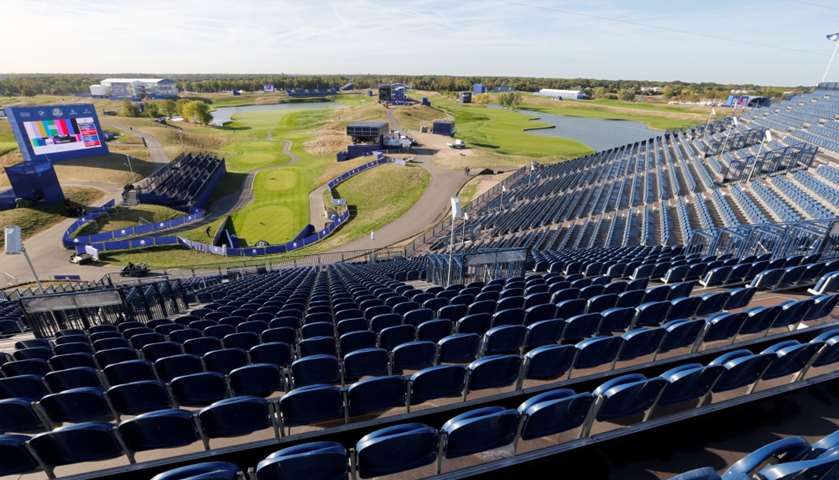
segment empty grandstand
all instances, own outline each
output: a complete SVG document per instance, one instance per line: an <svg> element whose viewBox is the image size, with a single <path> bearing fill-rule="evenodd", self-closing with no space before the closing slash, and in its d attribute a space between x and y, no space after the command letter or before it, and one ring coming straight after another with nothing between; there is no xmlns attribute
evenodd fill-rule
<svg viewBox="0 0 839 480"><path fill-rule="evenodd" d="M537 249L612 247L638 245L673 245L689 243L695 232L760 223L792 223L835 218L839 212L832 192L839 186L832 159L839 144L831 145L826 137L814 144L804 131L779 130L758 110L743 116L745 121L735 125L725 122L680 132L672 132L640 142L600 152L563 163L521 170L505 182L506 193L475 202L466 224L455 229L457 250L522 246ZM811 123L838 123L831 118L839 116L839 103L824 101L820 109L820 120L810 119ZM831 91L823 87L805 97L829 98ZM441 236L431 249L448 249L449 238ZM768 128L776 132L773 138L755 143ZM797 105L804 102L793 99L788 103ZM728 140L739 137L737 144Z"/></svg>
<svg viewBox="0 0 839 480"><path fill-rule="evenodd" d="M189 212L195 209L203 207L218 182L226 173L224 159L220 159L211 154L195 153L188 153L180 156L166 166L134 185L132 190L127 190L124 195L127 204L137 202L164 205Z"/></svg>

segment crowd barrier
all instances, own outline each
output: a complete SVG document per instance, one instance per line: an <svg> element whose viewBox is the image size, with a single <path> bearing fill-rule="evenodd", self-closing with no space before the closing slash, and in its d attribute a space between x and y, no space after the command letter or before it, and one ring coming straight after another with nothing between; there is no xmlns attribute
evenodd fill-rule
<svg viewBox="0 0 839 480"><path fill-rule="evenodd" d="M69 248L74 247L78 253L84 252L86 244L92 246L100 252L140 249L180 245L202 253L231 257L248 257L286 253L309 246L327 237L349 220L350 216L349 211L333 216L323 229L307 234L313 229L308 225L293 240L283 244L253 247L230 248L226 246L216 246L176 236L135 236L139 234L170 229L188 223L196 222L207 216L203 209L190 215L151 225L145 225L113 232L108 232L72 239L70 235L81 228L84 224L106 213L109 208L113 208L113 200L96 211L95 216L91 216L92 212L76 221L65 234L65 245ZM336 186L362 172L391 161L388 157L381 157L350 170L331 180L327 184L330 191ZM118 238L131 236L120 241ZM144 227L152 227L144 231Z"/></svg>
<svg viewBox="0 0 839 480"><path fill-rule="evenodd" d="M65 233L63 240L65 247L92 245L116 240L148 236L158 232L164 231L200 221L206 218L206 211L198 209L192 214L174 218L166 221L135 226L112 231L105 232L72 238L69 229ZM87 223L94 220L107 212L97 214L97 217L91 217L88 215L74 222L74 226L80 221L82 221L76 229L76 231Z"/></svg>

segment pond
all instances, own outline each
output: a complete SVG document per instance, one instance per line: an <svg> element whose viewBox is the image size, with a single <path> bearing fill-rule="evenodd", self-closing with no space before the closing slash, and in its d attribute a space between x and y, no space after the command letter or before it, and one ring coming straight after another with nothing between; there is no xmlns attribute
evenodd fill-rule
<svg viewBox="0 0 839 480"><path fill-rule="evenodd" d="M519 110L519 112L542 122L552 124L556 127L529 131L530 135L551 136L569 138L585 144L598 151L651 138L662 134L662 132L651 129L639 122L619 120L609 120L581 117L556 115L526 110Z"/></svg>
<svg viewBox="0 0 839 480"><path fill-rule="evenodd" d="M296 102L294 103L284 103L260 105L252 105L228 107L221 107L211 112L212 118L211 125L216 126L221 126L230 121L232 116L241 113L257 111L292 110L296 110L326 108L333 108L339 105L335 102Z"/></svg>

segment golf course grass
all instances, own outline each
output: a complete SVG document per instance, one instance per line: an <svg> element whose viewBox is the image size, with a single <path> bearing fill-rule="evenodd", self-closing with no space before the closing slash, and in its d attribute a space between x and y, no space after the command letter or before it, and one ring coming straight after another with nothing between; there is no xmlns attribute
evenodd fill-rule
<svg viewBox="0 0 839 480"><path fill-rule="evenodd" d="M561 159L572 158L593 152L590 147L574 140L556 137L544 137L536 139L523 129L550 125L546 123L530 120L526 115L507 109L495 108L474 104L461 104L452 99L438 95L433 97L432 103L453 117L456 127L456 136L472 146L490 149L497 153L511 155L522 155L530 157L553 157Z"/></svg>
<svg viewBox="0 0 839 480"><path fill-rule="evenodd" d="M710 110L708 107L672 105L660 103L640 102L631 102L607 99L587 100L565 100L559 101L534 95L525 95L519 108L551 114L610 120L624 120L642 123L650 128L661 130L686 128L704 123Z"/></svg>

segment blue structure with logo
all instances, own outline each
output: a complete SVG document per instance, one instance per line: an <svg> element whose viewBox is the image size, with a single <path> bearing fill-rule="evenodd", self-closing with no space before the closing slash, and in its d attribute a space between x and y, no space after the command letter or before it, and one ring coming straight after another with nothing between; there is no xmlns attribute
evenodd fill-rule
<svg viewBox="0 0 839 480"><path fill-rule="evenodd" d="M6 107L4 110L25 162L48 161L56 161L87 156L108 154L108 150L95 108L92 104L68 104L66 105L53 105L18 107Z"/></svg>

